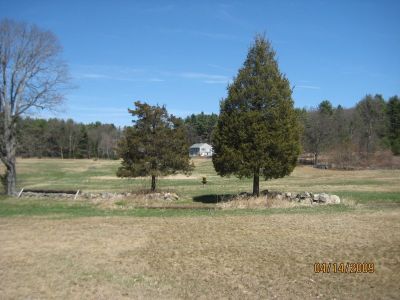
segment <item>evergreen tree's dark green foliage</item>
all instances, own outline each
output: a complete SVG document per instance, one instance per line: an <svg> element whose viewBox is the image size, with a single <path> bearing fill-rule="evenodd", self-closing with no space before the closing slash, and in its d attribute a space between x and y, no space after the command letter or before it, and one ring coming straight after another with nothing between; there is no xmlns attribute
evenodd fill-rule
<svg viewBox="0 0 400 300"><path fill-rule="evenodd" d="M319 104L318 109L318 111L322 114L326 115L327 116L332 116L333 114L333 107L330 101L328 100L324 100Z"/></svg>
<svg viewBox="0 0 400 300"><path fill-rule="evenodd" d="M218 114L205 114L202 112L199 114L193 114L185 118L184 122L188 129L189 138L190 144L199 143L211 143L211 138L212 132L216 126L218 118Z"/></svg>
<svg viewBox="0 0 400 300"><path fill-rule="evenodd" d="M389 131L388 136L392 152L396 155L400 155L400 100L398 96L394 96L389 99L387 107L387 113L389 121Z"/></svg>
<svg viewBox="0 0 400 300"><path fill-rule="evenodd" d="M84 127L86 126L80 126L80 132L79 136L80 138L78 144L78 151L77 158L90 158L89 145L89 140L86 128Z"/></svg>
<svg viewBox="0 0 400 300"><path fill-rule="evenodd" d="M275 57L275 53L270 44L263 36L257 36L248 53L247 58L234 81L228 88L228 97L221 102L218 123L212 138L212 144L214 149L213 164L218 174L222 176L233 174L239 177L253 177L253 195L259 195L259 175L263 176L265 180L282 177L291 173L295 166L300 151L299 134L300 129L297 116L293 107L292 92L287 79L279 70Z"/></svg>
<svg viewBox="0 0 400 300"><path fill-rule="evenodd" d="M152 176L151 190L154 191L156 187L156 177L164 175L174 174L179 171L187 174L191 171L193 167L190 163L188 152L189 148L186 129L182 120L173 116L168 114L165 106L152 106L138 101L134 103L136 108L128 111L134 116L133 126L125 128L124 134L118 145L118 152L123 160L122 165L117 172L117 176L122 177Z"/></svg>

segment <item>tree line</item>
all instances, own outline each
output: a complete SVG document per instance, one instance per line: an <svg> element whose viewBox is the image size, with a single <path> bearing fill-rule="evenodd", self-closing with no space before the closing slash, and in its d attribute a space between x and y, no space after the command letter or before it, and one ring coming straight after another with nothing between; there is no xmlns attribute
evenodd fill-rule
<svg viewBox="0 0 400 300"><path fill-rule="evenodd" d="M367 164L373 155L380 151L389 150L395 155L400 155L400 100L398 96L393 96L386 101L380 94L375 95L367 95L358 102L354 107L348 108L344 108L339 104L336 108L327 100L322 101L316 108L298 110L298 116L303 128L302 141L303 152L312 153L315 165L318 163L320 155L324 153L329 155L331 161L333 161L339 166L353 165L362 163Z"/></svg>
<svg viewBox="0 0 400 300"><path fill-rule="evenodd" d="M27 117L20 117L17 122L17 130L16 134L17 142L17 148L16 152L18 157L36 157L71 158L75 159L84 158L118 159L117 146L118 142L121 138L124 128L117 127L113 124L105 124L98 122L86 124L77 122L71 119L66 120L54 118L47 119ZM181 120L186 129L185 134L190 144L202 142L207 143L211 143L211 136L218 119L218 114L206 114L202 112L198 114L193 114Z"/></svg>
<svg viewBox="0 0 400 300"><path fill-rule="evenodd" d="M78 123L70 119L66 120L51 118L53 119L36 119L27 117L18 120L17 133L17 155L21 157L36 157L73 158L91 158L114 159L118 158L116 151L116 146L121 134L121 129L112 124L103 124L99 122L87 124Z"/></svg>
<svg viewBox="0 0 400 300"><path fill-rule="evenodd" d="M314 163L318 164L321 154L328 154L339 165L353 164L355 159L367 160L374 152L385 150L390 150L395 155L400 155L400 98L395 95L386 101L380 94L364 96L354 107L344 108L340 105L334 107L330 101L324 100L315 108L305 109L296 109L297 116L301 127L301 144L302 152L312 154ZM47 120L27 117L19 119L17 129L17 155L23 157L91 158L114 159L119 158L116 148L124 130L112 124L103 124L99 122L87 124L77 123L71 119L65 120L53 118ZM189 144L203 142L211 144L211 138L218 121L218 115L201 113L193 114L183 119L183 124L186 128L186 134Z"/></svg>

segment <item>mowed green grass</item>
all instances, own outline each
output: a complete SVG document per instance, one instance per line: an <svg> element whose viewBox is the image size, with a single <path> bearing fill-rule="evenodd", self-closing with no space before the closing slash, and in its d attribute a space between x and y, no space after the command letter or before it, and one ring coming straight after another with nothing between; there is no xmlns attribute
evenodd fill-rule
<svg viewBox="0 0 400 300"><path fill-rule="evenodd" d="M150 178L137 178L133 179L119 178L115 175L121 161L105 160L96 160L26 159L17 159L18 188L76 190L91 192L124 192L150 189ZM353 171L321 170L306 166L298 166L292 174L283 178L261 182L261 190L265 189L295 193L307 191L316 193L323 192L331 193L360 202L400 202L400 170L365 170ZM213 197L235 194L242 192L250 192L252 188L252 179L239 179L234 176L228 177L221 177L216 174L210 159L196 159L194 172L189 176L180 175L157 179L158 188L162 190L171 190L177 192L183 201L188 202L196 201L213 202ZM201 177L207 177L207 184L203 186Z"/></svg>

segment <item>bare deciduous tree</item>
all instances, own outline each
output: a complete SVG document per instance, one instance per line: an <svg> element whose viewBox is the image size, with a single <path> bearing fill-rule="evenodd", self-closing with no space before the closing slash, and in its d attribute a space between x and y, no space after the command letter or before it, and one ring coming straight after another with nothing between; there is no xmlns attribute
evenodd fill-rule
<svg viewBox="0 0 400 300"><path fill-rule="evenodd" d="M9 196L15 194L16 184L16 130L18 117L30 113L34 109L53 109L63 101L63 89L68 80L67 65L60 59L61 47L57 38L52 32L42 30L36 26L5 19L7 20L0 21L0 102L1 126L1 144L0 158L6 169L6 173L2 177L6 192Z"/></svg>
<svg viewBox="0 0 400 300"><path fill-rule="evenodd" d="M333 109L331 104L328 100L324 100L319 104L318 109L310 111L305 121L304 140L305 138L305 150L314 153L314 164L317 165L319 156L321 152L325 150L332 144L333 120L332 118L333 114Z"/></svg>

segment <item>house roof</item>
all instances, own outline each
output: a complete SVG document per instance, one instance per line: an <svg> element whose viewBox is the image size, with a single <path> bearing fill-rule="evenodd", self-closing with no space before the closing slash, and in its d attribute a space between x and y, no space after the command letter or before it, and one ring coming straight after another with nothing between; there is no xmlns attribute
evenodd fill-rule
<svg viewBox="0 0 400 300"><path fill-rule="evenodd" d="M197 144L193 144L190 148L202 148L207 147L211 148L212 146L206 143L195 143Z"/></svg>

